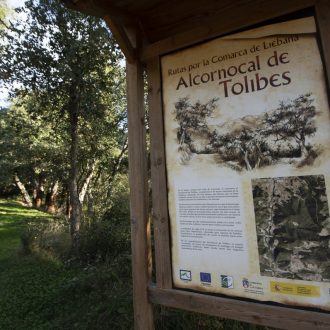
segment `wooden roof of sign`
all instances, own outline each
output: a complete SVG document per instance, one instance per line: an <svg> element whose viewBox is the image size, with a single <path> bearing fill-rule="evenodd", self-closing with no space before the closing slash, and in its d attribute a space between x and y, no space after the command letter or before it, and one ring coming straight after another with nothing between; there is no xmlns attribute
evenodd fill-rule
<svg viewBox="0 0 330 330"><path fill-rule="evenodd" d="M309 0L292 1L282 0L202 0L110 0L62 0L68 7L88 14L104 18L118 42L128 61L133 60L137 56L146 59L158 54L190 45L194 42L198 42L233 31L238 27L242 28L264 21L274 16L275 11L277 16L302 9L312 5L313 1ZM135 47L130 40L128 31L133 28L143 36L143 53L136 54ZM247 21L247 12L249 17Z"/></svg>

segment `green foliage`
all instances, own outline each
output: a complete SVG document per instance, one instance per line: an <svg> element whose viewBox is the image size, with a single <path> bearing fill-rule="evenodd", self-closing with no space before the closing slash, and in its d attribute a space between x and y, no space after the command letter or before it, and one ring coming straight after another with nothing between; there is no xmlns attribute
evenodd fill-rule
<svg viewBox="0 0 330 330"><path fill-rule="evenodd" d="M130 230L128 200L129 198L127 189L121 190L117 186L112 196L112 205L101 218L91 218L85 217L81 228L79 245L76 251L75 257L84 263L91 264L106 262L113 258L124 257L129 257L127 262L131 263L129 258L131 249L130 244Z"/></svg>
<svg viewBox="0 0 330 330"><path fill-rule="evenodd" d="M104 214L111 206L111 195L117 175L127 171L127 132L125 82L125 73L122 63L123 56L103 21L68 10L59 0L28 0L23 7L15 10L25 15L18 15L7 30L2 33L5 41L1 46L1 50L4 54L0 60L1 84L9 88L14 99L10 110L0 112L0 153L5 156L0 159L0 192L7 193L12 189L12 174L16 173L31 193L40 182L47 192L55 183L59 183L58 206L64 205L68 193L69 181L73 179L73 167L82 205L86 195L92 208L100 214L102 209ZM73 156L73 146L77 146L77 153ZM82 193L86 187L86 194Z"/></svg>
<svg viewBox="0 0 330 330"><path fill-rule="evenodd" d="M130 256L130 250L129 202L129 200L126 178L119 178L112 195L112 206L104 213L102 217L98 214L90 217L86 214L82 222L79 244L74 250L71 249L69 229L69 222L63 217L56 217L48 218L34 217L26 220L24 228L21 234L22 250L25 254L37 254L60 260L63 262L78 262L85 265L88 265L107 262L112 259L121 256Z"/></svg>
<svg viewBox="0 0 330 330"><path fill-rule="evenodd" d="M24 230L21 235L22 250L24 254L29 254L33 253L42 255L46 255L51 258L58 259L56 258L65 259L68 255L71 247L71 243L69 231L68 223L64 218L51 218L53 219L33 218L27 222Z"/></svg>
<svg viewBox="0 0 330 330"><path fill-rule="evenodd" d="M33 107L36 101L32 98L25 97L26 106L22 107L18 101L13 104L10 109L4 110L0 112L0 151L2 155L0 162L0 184L5 190L12 182L13 175L17 173L24 182L30 182L41 174L51 182L59 178L66 179L67 164L65 163L67 154L66 150L67 146L66 136L63 131L63 125L59 122L55 128L52 123L45 120L41 117L28 110L29 106Z"/></svg>

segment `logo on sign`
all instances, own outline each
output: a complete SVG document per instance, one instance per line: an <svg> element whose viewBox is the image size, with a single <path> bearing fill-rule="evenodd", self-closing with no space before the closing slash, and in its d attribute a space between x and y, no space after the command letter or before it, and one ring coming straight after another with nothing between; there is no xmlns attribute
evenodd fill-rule
<svg viewBox="0 0 330 330"><path fill-rule="evenodd" d="M226 288L230 289L234 288L233 280L233 276L221 275L221 286L222 288Z"/></svg>
<svg viewBox="0 0 330 330"><path fill-rule="evenodd" d="M249 283L248 279L244 278L242 281L242 284L244 288L249 288Z"/></svg>
<svg viewBox="0 0 330 330"><path fill-rule="evenodd" d="M207 283L211 283L211 275L210 273L200 272L200 281L203 282Z"/></svg>
<svg viewBox="0 0 330 330"><path fill-rule="evenodd" d="M180 270L180 279L184 281L191 281L191 271L187 270Z"/></svg>

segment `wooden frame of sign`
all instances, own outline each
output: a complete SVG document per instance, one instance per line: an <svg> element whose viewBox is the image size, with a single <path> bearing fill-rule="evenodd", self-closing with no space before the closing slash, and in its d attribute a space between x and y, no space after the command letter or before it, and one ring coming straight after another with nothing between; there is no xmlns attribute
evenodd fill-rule
<svg viewBox="0 0 330 330"><path fill-rule="evenodd" d="M131 194L131 213L135 323L136 329L154 329L152 303L211 315L285 329L291 329L297 327L301 329L330 329L330 317L329 313L279 305L270 304L180 290L173 287L171 268L171 246L167 200L167 184L165 162L164 137L161 85L160 56L167 53L202 42L211 38L227 34L267 20L289 14L305 8L314 8L317 25L322 47L326 74L329 82L330 72L330 2L326 0L316 1L311 0L275 1L265 6L263 0L255 0L253 6L241 7L235 14L222 12L220 20L212 21L194 28L190 31L179 33L175 36L146 46L137 47L139 36L129 33L130 42L137 48L137 55L130 49L126 50L128 79L129 141L130 182ZM152 221L149 216L147 165L147 152L145 138L145 119L143 93L143 74L144 64L147 68L149 91L151 149ZM151 281L152 272L151 228L150 219L153 223L154 237L156 284Z"/></svg>

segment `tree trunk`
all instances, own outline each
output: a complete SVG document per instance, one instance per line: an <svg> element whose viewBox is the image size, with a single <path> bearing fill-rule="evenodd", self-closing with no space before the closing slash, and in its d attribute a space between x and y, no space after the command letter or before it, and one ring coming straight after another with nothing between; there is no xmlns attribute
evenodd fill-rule
<svg viewBox="0 0 330 330"><path fill-rule="evenodd" d="M85 179L79 194L79 200L81 205L83 204L88 188L91 180L95 173L96 165L96 163L98 162L94 161L88 174Z"/></svg>
<svg viewBox="0 0 330 330"><path fill-rule="evenodd" d="M68 223L70 221L71 211L70 195L70 194L69 190L66 195L66 203L65 212L66 218L68 219Z"/></svg>
<svg viewBox="0 0 330 330"><path fill-rule="evenodd" d="M38 183L36 191L35 206L37 209L41 208L45 193L44 192L44 184L43 186L44 181L42 177L40 176L38 180Z"/></svg>
<svg viewBox="0 0 330 330"><path fill-rule="evenodd" d="M70 125L70 136L71 140L70 153L70 165L69 182L70 204L71 209L70 218L70 228L72 240L74 245L77 245L79 238L79 234L81 218L81 207L79 199L78 186L78 156L79 142L78 133L79 111L79 105L78 86L72 86L68 111L69 111Z"/></svg>
<svg viewBox="0 0 330 330"><path fill-rule="evenodd" d="M27 204L28 207L32 207L32 202L30 197L24 185L20 180L17 174L15 174L14 177L15 183L19 189L23 197L25 204Z"/></svg>
<svg viewBox="0 0 330 330"><path fill-rule="evenodd" d="M307 149L305 140L305 136L302 136L300 140L301 156L303 159L307 158L308 154L308 150Z"/></svg>
<svg viewBox="0 0 330 330"><path fill-rule="evenodd" d="M59 186L58 182L57 180L51 188L46 199L47 199L47 212L52 213L52 214L56 213L56 199Z"/></svg>
<svg viewBox="0 0 330 330"><path fill-rule="evenodd" d="M36 207L37 192L38 188L38 180L34 179L33 182L33 192L32 194L33 206Z"/></svg>
<svg viewBox="0 0 330 330"><path fill-rule="evenodd" d="M87 195L87 211L89 218L93 218L94 216L94 209L93 196L90 190L89 192L88 190Z"/></svg>
<svg viewBox="0 0 330 330"><path fill-rule="evenodd" d="M248 157L248 151L245 151L244 154L244 162L245 160L247 170L250 171L252 170L252 166L250 164Z"/></svg>
<svg viewBox="0 0 330 330"><path fill-rule="evenodd" d="M260 166L261 159L259 155L256 163L255 166L255 167L257 170Z"/></svg>
<svg viewBox="0 0 330 330"><path fill-rule="evenodd" d="M123 159L128 148L128 139L126 138L121 151L117 158L115 159L109 178L109 187L107 193L107 197L110 198L112 193L113 184L117 173L118 173L119 170Z"/></svg>

